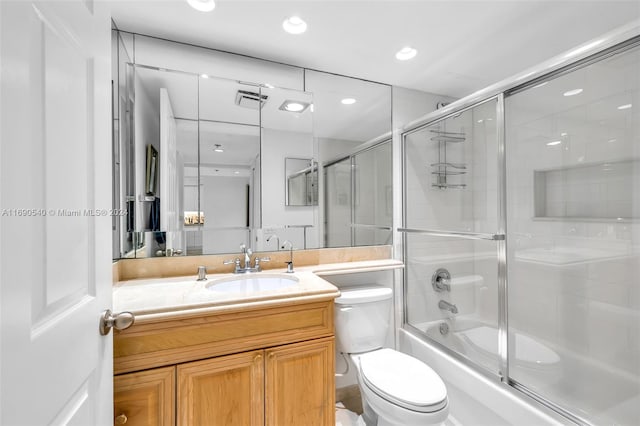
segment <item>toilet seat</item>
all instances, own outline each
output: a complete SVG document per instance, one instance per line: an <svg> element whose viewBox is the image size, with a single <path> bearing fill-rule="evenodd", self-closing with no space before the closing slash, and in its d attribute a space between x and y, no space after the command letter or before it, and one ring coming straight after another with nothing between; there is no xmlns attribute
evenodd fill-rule
<svg viewBox="0 0 640 426"><path fill-rule="evenodd" d="M359 355L360 374L364 385L383 399L398 406L414 411L424 413L431 413L441 410L447 406L447 390L441 378L427 365L415 358L400 352L386 348Z"/></svg>

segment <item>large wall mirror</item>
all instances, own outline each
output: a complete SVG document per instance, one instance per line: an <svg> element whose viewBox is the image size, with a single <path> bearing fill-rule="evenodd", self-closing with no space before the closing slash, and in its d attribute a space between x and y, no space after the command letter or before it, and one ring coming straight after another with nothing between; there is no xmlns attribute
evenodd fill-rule
<svg viewBox="0 0 640 426"><path fill-rule="evenodd" d="M390 226L391 174L391 150L377 148L391 137L391 86L320 72L304 70L305 92L126 62L119 73L120 109L118 153L115 170L120 174L114 181L114 205L126 206L127 213L114 228L114 242L118 242L120 258L237 253L240 245L245 244L257 251L279 251L284 240L292 241L295 249L390 243L390 234L380 235L379 227ZM348 164L333 181L328 177L343 163ZM329 235L340 235L338 241Z"/></svg>

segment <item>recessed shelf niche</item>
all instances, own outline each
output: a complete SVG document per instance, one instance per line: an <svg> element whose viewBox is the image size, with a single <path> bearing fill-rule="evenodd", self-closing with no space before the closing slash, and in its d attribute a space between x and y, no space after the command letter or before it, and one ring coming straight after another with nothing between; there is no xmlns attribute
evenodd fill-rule
<svg viewBox="0 0 640 426"><path fill-rule="evenodd" d="M561 168L534 171L534 217L538 219L570 218L579 219L629 220L640 218L640 208L639 204L634 205L634 193L638 192L640 184L640 159L613 161L572 166Z"/></svg>

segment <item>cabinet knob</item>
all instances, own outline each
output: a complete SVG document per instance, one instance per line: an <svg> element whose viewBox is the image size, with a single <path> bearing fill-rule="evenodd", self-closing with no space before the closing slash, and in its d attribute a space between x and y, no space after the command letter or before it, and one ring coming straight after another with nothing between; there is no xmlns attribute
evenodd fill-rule
<svg viewBox="0 0 640 426"><path fill-rule="evenodd" d="M126 424L128 420L128 417L123 413L115 417L114 424L119 425Z"/></svg>

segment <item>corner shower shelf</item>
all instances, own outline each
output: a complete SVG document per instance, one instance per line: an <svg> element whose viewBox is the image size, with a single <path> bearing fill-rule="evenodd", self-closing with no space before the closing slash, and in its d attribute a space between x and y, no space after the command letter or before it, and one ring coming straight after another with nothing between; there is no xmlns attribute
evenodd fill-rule
<svg viewBox="0 0 640 426"><path fill-rule="evenodd" d="M436 134L430 138L431 141L438 142L439 146L438 153L438 162L430 164L433 170L431 174L436 176L436 182L432 184L432 188L445 189L462 189L466 188L466 184L462 183L452 183L447 181L449 176L460 176L467 173L467 166L463 163L455 163L447 161L447 143L460 143L465 141L466 137L465 133L459 132L450 132L432 129L430 132Z"/></svg>

